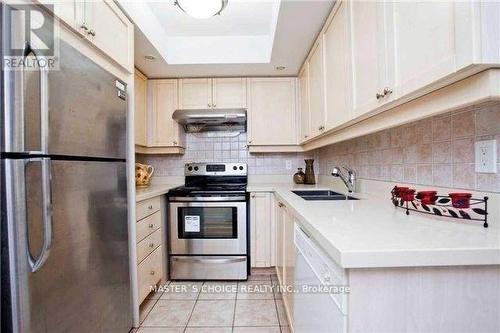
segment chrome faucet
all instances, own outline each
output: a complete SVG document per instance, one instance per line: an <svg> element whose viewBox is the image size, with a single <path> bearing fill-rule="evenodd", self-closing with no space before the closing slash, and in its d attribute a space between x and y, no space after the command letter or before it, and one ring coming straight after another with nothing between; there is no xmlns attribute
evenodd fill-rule
<svg viewBox="0 0 500 333"><path fill-rule="evenodd" d="M340 167L334 167L332 171L332 176L341 178L347 188L349 192L355 192L355 187L356 175L355 171L344 166L345 167L341 167L346 170L347 174L346 176L343 172L342 172Z"/></svg>

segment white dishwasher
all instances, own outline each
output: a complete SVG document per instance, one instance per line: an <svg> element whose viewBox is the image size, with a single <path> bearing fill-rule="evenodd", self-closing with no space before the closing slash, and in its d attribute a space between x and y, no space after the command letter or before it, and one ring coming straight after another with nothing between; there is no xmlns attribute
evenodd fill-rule
<svg viewBox="0 0 500 333"><path fill-rule="evenodd" d="M337 266L313 243L308 235L298 226L296 226L295 235L295 248L296 256L295 279L295 287L298 291L294 296L294 332L299 333L319 333L323 332L336 333L346 332L346 312L345 308L346 300L346 296L341 294L319 293L312 293L304 292L304 287L311 288L316 288L323 286L339 285L344 283L343 270Z"/></svg>

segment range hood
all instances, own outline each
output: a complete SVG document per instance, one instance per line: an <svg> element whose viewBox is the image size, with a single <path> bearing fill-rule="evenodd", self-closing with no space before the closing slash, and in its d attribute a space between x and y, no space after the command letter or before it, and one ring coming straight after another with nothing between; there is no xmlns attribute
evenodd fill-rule
<svg viewBox="0 0 500 333"><path fill-rule="evenodd" d="M240 109L193 109L187 110L183 109L175 110L172 116L173 119L183 126L187 133L210 132L246 132L247 114L247 110L242 108Z"/></svg>

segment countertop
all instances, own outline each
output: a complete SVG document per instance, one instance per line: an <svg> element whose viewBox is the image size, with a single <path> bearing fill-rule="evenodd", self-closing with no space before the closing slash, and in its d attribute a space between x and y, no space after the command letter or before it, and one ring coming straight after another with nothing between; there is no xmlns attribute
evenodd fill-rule
<svg viewBox="0 0 500 333"><path fill-rule="evenodd" d="M500 265L500 236L498 228L483 228L482 222L456 222L448 218L441 218L412 212L408 217L404 210L395 208L389 199L382 199L364 194L353 194L362 199L355 201L307 201L292 193L291 189L328 189L324 186L303 186L266 183L268 184L251 184L247 187L250 192L266 191L275 193L277 199L283 203L309 235L341 266L346 268L394 267L440 266L461 265Z"/></svg>
<svg viewBox="0 0 500 333"><path fill-rule="evenodd" d="M170 183L166 184L152 184L147 187L136 187L136 202L138 202L154 197L165 194L171 189L176 187L182 185L182 183L174 184L176 183Z"/></svg>

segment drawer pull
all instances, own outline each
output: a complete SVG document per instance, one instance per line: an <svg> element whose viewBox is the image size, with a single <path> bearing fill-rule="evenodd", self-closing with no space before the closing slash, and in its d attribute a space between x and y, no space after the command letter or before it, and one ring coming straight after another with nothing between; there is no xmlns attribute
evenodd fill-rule
<svg viewBox="0 0 500 333"><path fill-rule="evenodd" d="M153 208L153 205L149 205L148 208L150 210L154 209Z"/></svg>
<svg viewBox="0 0 500 333"><path fill-rule="evenodd" d="M150 242L149 247L153 248L154 247L154 243L151 243Z"/></svg>
<svg viewBox="0 0 500 333"><path fill-rule="evenodd" d="M150 225L149 223L149 228L153 228L154 226L154 225L152 222Z"/></svg>
<svg viewBox="0 0 500 333"><path fill-rule="evenodd" d="M155 271L153 270L151 270L150 274L153 275L155 275Z"/></svg>

